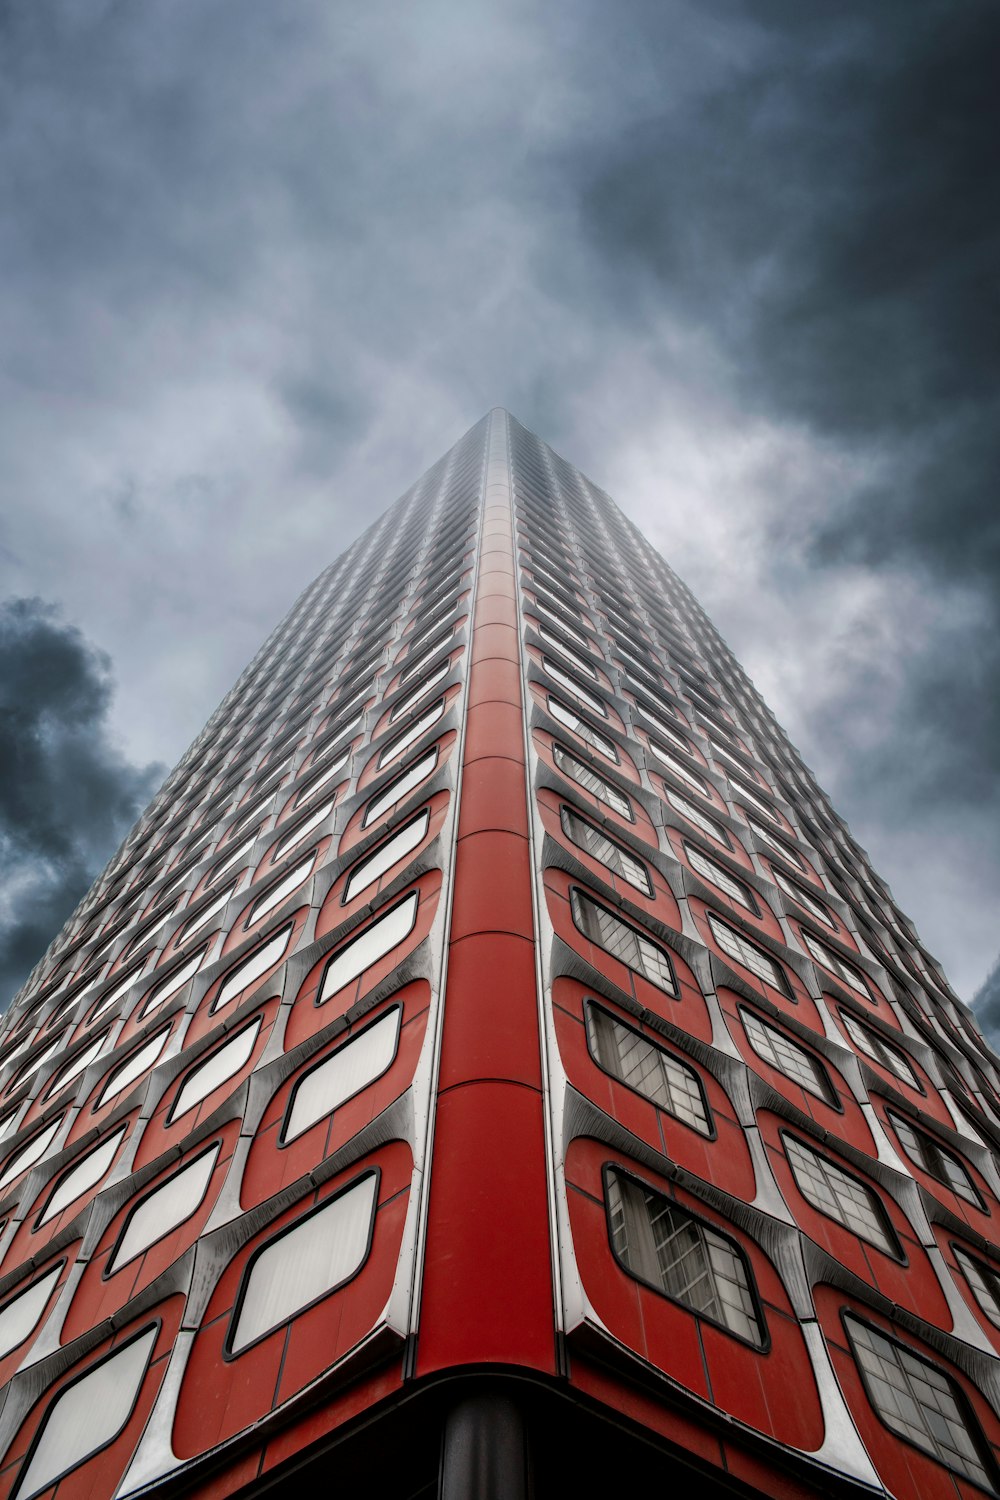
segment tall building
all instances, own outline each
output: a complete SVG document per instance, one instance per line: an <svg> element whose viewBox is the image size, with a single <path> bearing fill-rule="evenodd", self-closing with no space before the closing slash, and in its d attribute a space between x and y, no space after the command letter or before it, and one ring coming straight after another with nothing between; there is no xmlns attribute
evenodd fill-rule
<svg viewBox="0 0 1000 1500"><path fill-rule="evenodd" d="M308 588L238 681L14 1002L0 1036L0 1497L355 1493L460 1500L650 1492L691 1482L700 1495L963 1497L998 1490L1000 1299L1000 1075L972 1020L685 585L599 489L501 410L492 411Z"/></svg>

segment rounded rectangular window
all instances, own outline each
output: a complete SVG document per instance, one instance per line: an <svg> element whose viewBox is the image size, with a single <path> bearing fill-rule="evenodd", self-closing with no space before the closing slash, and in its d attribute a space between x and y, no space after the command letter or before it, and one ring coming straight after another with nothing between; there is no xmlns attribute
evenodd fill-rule
<svg viewBox="0 0 1000 1500"><path fill-rule="evenodd" d="M372 1240L379 1174L371 1171L283 1231L253 1255L244 1274L234 1310L226 1353L235 1356L350 1280L361 1268L367 1258Z"/></svg>
<svg viewBox="0 0 1000 1500"><path fill-rule="evenodd" d="M417 892L413 891L388 911L374 920L334 955L327 966L316 1003L321 1006L346 985L358 979L365 970L385 957L409 935L415 925L418 902Z"/></svg>
<svg viewBox="0 0 1000 1500"><path fill-rule="evenodd" d="M602 1069L706 1138L714 1135L714 1128L703 1086L695 1070L636 1030L617 1019L602 1007L588 1000L586 1007L587 1040L591 1055Z"/></svg>
<svg viewBox="0 0 1000 1500"><path fill-rule="evenodd" d="M581 934L630 969L639 974L657 987L677 999L677 987L670 959L666 951L640 930L574 887L571 891L571 908L574 922Z"/></svg>
<svg viewBox="0 0 1000 1500"><path fill-rule="evenodd" d="M794 1000L792 989L782 966L764 950L748 939L736 929L718 919L714 913L708 912L708 919L711 932L720 949L735 962L748 969L764 982Z"/></svg>
<svg viewBox="0 0 1000 1500"><path fill-rule="evenodd" d="M59 1214L101 1181L110 1168L128 1128L123 1125L119 1130L108 1137L60 1177L46 1204L35 1222L38 1227Z"/></svg>
<svg viewBox="0 0 1000 1500"><path fill-rule="evenodd" d="M192 1069L187 1075L177 1094L166 1121L168 1125L194 1108L230 1078L236 1075L245 1065L252 1055L261 1024L261 1017L257 1015L251 1024L241 1029L229 1040Z"/></svg>
<svg viewBox="0 0 1000 1500"><path fill-rule="evenodd" d="M820 1213L832 1219L896 1260L904 1260L901 1247L881 1200L872 1189L824 1155L814 1150L796 1137L782 1131L782 1140L795 1183L805 1200Z"/></svg>
<svg viewBox="0 0 1000 1500"><path fill-rule="evenodd" d="M440 719L444 712L444 699L442 698L429 708L401 735L382 750L379 755L377 769L382 770L401 756L435 723Z"/></svg>
<svg viewBox="0 0 1000 1500"><path fill-rule="evenodd" d="M778 1029L741 1005L739 1013L750 1046L759 1057L784 1075L838 1110L842 1107L825 1068L819 1058Z"/></svg>
<svg viewBox="0 0 1000 1500"><path fill-rule="evenodd" d="M198 970L207 952L207 947L203 947L182 964L174 969L172 973L152 990L142 1009L141 1019L145 1020L181 990Z"/></svg>
<svg viewBox="0 0 1000 1500"><path fill-rule="evenodd" d="M732 842L726 830L716 821L664 782L664 790L668 804L684 819L727 849L732 849Z"/></svg>
<svg viewBox="0 0 1000 1500"><path fill-rule="evenodd" d="M601 699L589 691L570 674L564 670L547 655L543 655L542 664L546 672L553 681L573 694L576 698L593 712L603 718L607 718L607 711Z"/></svg>
<svg viewBox="0 0 1000 1500"><path fill-rule="evenodd" d="M342 904L346 904L379 881L388 870L411 854L420 844L428 831L430 815L429 810L425 808L373 852L360 861L352 870L345 885Z"/></svg>
<svg viewBox="0 0 1000 1500"><path fill-rule="evenodd" d="M568 839L579 848L648 897L653 898L653 888L648 871L643 863L633 854L564 804L561 808L561 826Z"/></svg>
<svg viewBox="0 0 1000 1500"><path fill-rule="evenodd" d="M575 734L585 743L614 764L620 763L617 749L611 740L599 732L571 708L549 693L547 701L548 710L554 719Z"/></svg>
<svg viewBox="0 0 1000 1500"><path fill-rule="evenodd" d="M606 1171L607 1214L612 1248L621 1265L631 1274L695 1313L759 1348L766 1346L766 1331L747 1258L734 1241L661 1194L621 1172L611 1169Z"/></svg>
<svg viewBox="0 0 1000 1500"><path fill-rule="evenodd" d="M329 799L301 822L287 835L279 843L272 858L273 865L279 863L310 834L322 824L334 809L336 799Z"/></svg>
<svg viewBox="0 0 1000 1500"><path fill-rule="evenodd" d="M0 1359L4 1358L27 1339L39 1323L65 1264L65 1260L59 1260L52 1268L0 1307Z"/></svg>
<svg viewBox="0 0 1000 1500"><path fill-rule="evenodd" d="M95 1109L100 1109L112 1098L128 1089L152 1067L162 1052L170 1033L169 1025L148 1040L144 1045L133 1052L111 1073L96 1102Z"/></svg>
<svg viewBox="0 0 1000 1500"><path fill-rule="evenodd" d="M703 879L723 891L739 904L755 915L759 915L759 906L750 888L707 855L695 845L686 841L684 846L691 868Z"/></svg>
<svg viewBox="0 0 1000 1500"><path fill-rule="evenodd" d="M286 876L268 889L254 904L245 925L247 928L253 926L272 911L281 906L287 897L305 881L312 869L315 859L314 849L305 858L295 865Z"/></svg>
<svg viewBox="0 0 1000 1500"><path fill-rule="evenodd" d="M396 778L376 797L369 803L362 821L362 828L369 827L417 787L436 768L439 752L436 745L430 752L420 758L401 775Z"/></svg>
<svg viewBox="0 0 1000 1500"><path fill-rule="evenodd" d="M884 1424L893 1432L985 1490L995 1491L1000 1477L988 1443L962 1390L945 1371L860 1319L845 1312L843 1320L869 1401Z"/></svg>
<svg viewBox="0 0 1000 1500"><path fill-rule="evenodd" d="M576 756L556 742L552 748L553 757L557 768L565 775L589 792L619 815L629 821L634 821L634 816L629 799L604 778L600 776Z"/></svg>
<svg viewBox="0 0 1000 1500"><path fill-rule="evenodd" d="M288 1144L334 1111L386 1071L394 1060L398 1044L402 1013L398 1006L345 1043L305 1074L295 1086L290 1098L281 1135L282 1144Z"/></svg>
<svg viewBox="0 0 1000 1500"><path fill-rule="evenodd" d="M60 1390L49 1407L23 1467L15 1493L18 1500L27 1500L50 1487L61 1477L113 1442L125 1428L133 1412L156 1341L159 1325L153 1323Z"/></svg>
<svg viewBox="0 0 1000 1500"><path fill-rule="evenodd" d="M112 1275L140 1255L197 1211L205 1197L220 1150L220 1143L216 1142L147 1195L130 1211L108 1261L106 1276Z"/></svg>
<svg viewBox="0 0 1000 1500"><path fill-rule="evenodd" d="M935 1138L895 1112L888 1110L888 1116L907 1156L929 1175L967 1201L985 1211L985 1205L968 1172L957 1156Z"/></svg>
<svg viewBox="0 0 1000 1500"><path fill-rule="evenodd" d="M288 946L293 926L289 924L278 931L231 970L218 991L211 1007L213 1014L225 1007L238 995L255 983L270 969L283 958Z"/></svg>

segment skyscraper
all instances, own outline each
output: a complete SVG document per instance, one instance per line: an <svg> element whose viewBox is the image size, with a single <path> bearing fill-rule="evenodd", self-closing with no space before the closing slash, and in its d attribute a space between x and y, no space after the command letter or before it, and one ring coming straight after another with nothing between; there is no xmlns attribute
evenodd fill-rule
<svg viewBox="0 0 1000 1500"><path fill-rule="evenodd" d="M689 591L602 492L509 416L493 410L307 589L217 710L14 1002L0 1038L0 1496L358 1492L413 1497L592 1495L691 1484L702 1494L964 1496L997 1489L1000 1316L1000 1073L966 1011Z"/></svg>

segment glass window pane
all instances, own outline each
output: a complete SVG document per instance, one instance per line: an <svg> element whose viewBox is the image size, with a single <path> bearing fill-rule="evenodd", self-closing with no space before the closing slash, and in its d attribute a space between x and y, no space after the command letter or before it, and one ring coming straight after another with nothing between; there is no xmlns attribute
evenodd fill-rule
<svg viewBox="0 0 1000 1500"><path fill-rule="evenodd" d="M416 892L411 892L408 896L370 924L356 937L351 939L333 958L325 971L317 1004L324 1004L343 987L357 979L368 968L382 959L407 937L412 930L416 919L418 897Z"/></svg>
<svg viewBox="0 0 1000 1500"><path fill-rule="evenodd" d="M185 943L197 932L215 915L220 911L224 909L236 888L236 883L229 886L212 901L195 915L183 928L178 940L178 945Z"/></svg>
<svg viewBox="0 0 1000 1500"><path fill-rule="evenodd" d="M556 766L560 771L624 818L634 821L631 805L627 797L570 752L556 742L553 746L553 756Z"/></svg>
<svg viewBox="0 0 1000 1500"><path fill-rule="evenodd" d="M390 722L394 722L406 716L432 688L447 677L451 669L450 659L446 659L408 696L395 705L390 714Z"/></svg>
<svg viewBox="0 0 1000 1500"><path fill-rule="evenodd" d="M390 1065L396 1053L402 1012L395 1008L352 1040L343 1045L300 1079L290 1098L282 1139L286 1142L291 1141L329 1114L383 1073Z"/></svg>
<svg viewBox="0 0 1000 1500"><path fill-rule="evenodd" d="M971 1203L981 1207L982 1201L969 1175L957 1157L942 1144L894 1112L888 1111L889 1118L908 1156L931 1176Z"/></svg>
<svg viewBox="0 0 1000 1500"><path fill-rule="evenodd" d="M637 857L564 805L561 810L561 823L566 836L575 844L613 872L651 898L654 894L648 871Z"/></svg>
<svg viewBox="0 0 1000 1500"><path fill-rule="evenodd" d="M607 759L617 764L619 759L616 747L611 740L601 734L584 720L574 711L552 695L548 696L548 709L553 718L576 734L583 741Z"/></svg>
<svg viewBox="0 0 1000 1500"><path fill-rule="evenodd" d="M997 1270L974 1258L960 1247L954 1244L953 1248L958 1264L984 1313L995 1325L1000 1326L1000 1274Z"/></svg>
<svg viewBox="0 0 1000 1500"><path fill-rule="evenodd" d="M235 1355L356 1274L367 1257L376 1201L378 1177L371 1172L330 1202L305 1217L257 1253L249 1265L237 1304L229 1346Z"/></svg>
<svg viewBox="0 0 1000 1500"><path fill-rule="evenodd" d="M305 881L312 869L315 857L314 851L296 865L285 877L257 900L252 907L247 925L252 926L271 911L277 909L294 890Z"/></svg>
<svg viewBox="0 0 1000 1500"><path fill-rule="evenodd" d="M571 676L565 672L549 656L542 656L543 667L552 680L574 695L592 711L605 718L607 717L607 711L602 701L596 695L589 692Z"/></svg>
<svg viewBox="0 0 1000 1500"><path fill-rule="evenodd" d="M786 877L780 867L772 862L771 871L775 882L783 892L804 909L831 928L835 926L828 910L797 883L790 880Z"/></svg>
<svg viewBox="0 0 1000 1500"><path fill-rule="evenodd" d="M252 985L283 958L291 937L292 925L282 928L232 970L219 990L211 1007L213 1014L225 1007L238 995Z"/></svg>
<svg viewBox="0 0 1000 1500"><path fill-rule="evenodd" d="M367 828L391 808L408 795L435 768L438 757L438 749L436 745L429 753L423 756L408 770L394 781L377 797L368 806L362 824L362 828Z"/></svg>
<svg viewBox="0 0 1000 1500"><path fill-rule="evenodd" d="M184 986L198 970L207 952L207 947L202 947L163 981L153 989L142 1010L142 1019L147 1018L181 990Z"/></svg>
<svg viewBox="0 0 1000 1500"><path fill-rule="evenodd" d="M221 1146L217 1142L168 1179L134 1207L126 1219L122 1232L109 1260L108 1274L114 1273L192 1215L200 1206L208 1189Z"/></svg>
<svg viewBox="0 0 1000 1500"><path fill-rule="evenodd" d="M586 1010L588 1043L595 1060L608 1072L701 1134L710 1136L712 1129L708 1106L700 1080L692 1068L598 1006L588 1003Z"/></svg>
<svg viewBox="0 0 1000 1500"><path fill-rule="evenodd" d="M549 646L558 651L570 662L574 669L581 672L593 680L597 680L597 671L593 666L565 644L557 635L542 623L539 628L539 633Z"/></svg>
<svg viewBox="0 0 1000 1500"><path fill-rule="evenodd" d="M226 1043L197 1066L188 1074L177 1095L166 1122L171 1123L200 1103L216 1089L242 1069L252 1054L261 1025L261 1017L257 1016L251 1024L238 1032Z"/></svg>
<svg viewBox="0 0 1000 1500"><path fill-rule="evenodd" d="M345 904L380 880L385 873L417 848L425 836L429 825L429 810L425 809L355 867L347 881L343 898Z"/></svg>
<svg viewBox="0 0 1000 1500"><path fill-rule="evenodd" d="M156 1061L162 1052L170 1032L168 1028L158 1033L128 1057L113 1071L98 1098L95 1108L100 1108L112 1098L127 1089L145 1073Z"/></svg>
<svg viewBox="0 0 1000 1500"><path fill-rule="evenodd" d="M693 845L686 843L685 847L692 869L709 883L722 890L738 903L751 912L756 912L756 905L744 883L735 877Z"/></svg>
<svg viewBox="0 0 1000 1500"><path fill-rule="evenodd" d="M127 1131L127 1126L123 1126L86 1155L59 1179L58 1183L38 1219L39 1226L60 1213L98 1183L111 1167L118 1149Z"/></svg>
<svg viewBox="0 0 1000 1500"><path fill-rule="evenodd" d="M786 1155L796 1183L804 1198L815 1208L896 1259L901 1258L897 1240L880 1201L871 1189L828 1158L813 1150L795 1137L783 1134Z"/></svg>
<svg viewBox="0 0 1000 1500"><path fill-rule="evenodd" d="M763 950L735 929L720 921L710 912L708 918L711 930L719 946L726 955L749 970L766 983L790 996L791 990L783 968Z"/></svg>
<svg viewBox="0 0 1000 1500"><path fill-rule="evenodd" d="M746 1259L736 1244L658 1193L617 1172L608 1174L608 1215L612 1243L618 1257L633 1274L652 1283L670 1297L758 1346L764 1344L762 1321L758 1313Z"/></svg>
<svg viewBox="0 0 1000 1500"><path fill-rule="evenodd" d="M126 1426L137 1399L156 1340L157 1328L154 1324L58 1392L41 1424L40 1435L16 1489L18 1500L26 1500L51 1486L58 1477L112 1442Z"/></svg>
<svg viewBox="0 0 1000 1500"><path fill-rule="evenodd" d="M320 769L319 773L296 795L295 804L297 806L325 787L340 773L350 760L350 750L346 750Z"/></svg>
<svg viewBox="0 0 1000 1500"><path fill-rule="evenodd" d="M335 798L326 801L316 810L281 840L273 856L272 863L278 864L300 843L326 820L335 807Z"/></svg>
<svg viewBox="0 0 1000 1500"><path fill-rule="evenodd" d="M207 888L215 885L219 879L235 865L252 851L262 828L258 827L254 832L226 857L212 872L206 883Z"/></svg>
<svg viewBox="0 0 1000 1500"><path fill-rule="evenodd" d="M916 1089L920 1089L919 1080L904 1054L881 1037L878 1033L859 1022L845 1010L841 1009L840 1016L849 1037L859 1051L888 1069L898 1078Z"/></svg>
<svg viewBox="0 0 1000 1500"><path fill-rule="evenodd" d="M984 1438L959 1386L942 1370L915 1355L905 1347L849 1314L845 1318L853 1350L869 1398L887 1427L984 1489L994 1490L997 1474Z"/></svg>
<svg viewBox="0 0 1000 1500"><path fill-rule="evenodd" d="M383 749L379 756L378 769L383 769L404 754L444 713L444 700L441 699L423 713L415 723L394 741Z"/></svg>
<svg viewBox="0 0 1000 1500"><path fill-rule="evenodd" d="M681 817L727 848L732 846L728 835L722 826L681 795L664 782L664 789L667 801Z"/></svg>
<svg viewBox="0 0 1000 1500"><path fill-rule="evenodd" d="M837 1097L823 1064L813 1055L777 1028L770 1025L751 1012L740 1006L740 1016L751 1047L762 1059L812 1093L832 1104L837 1104Z"/></svg>
<svg viewBox="0 0 1000 1500"><path fill-rule="evenodd" d="M0 1179L0 1193L4 1192L15 1179L43 1158L61 1126L62 1116L33 1137L8 1159Z"/></svg>
<svg viewBox="0 0 1000 1500"><path fill-rule="evenodd" d="M65 1261L60 1261L45 1274L6 1303L0 1310L0 1359L4 1357L26 1340L39 1323L58 1280Z"/></svg>
<svg viewBox="0 0 1000 1500"><path fill-rule="evenodd" d="M676 997L676 987L671 963L667 953L645 934L575 888L571 891L571 907L575 924L583 935L634 971L639 973L659 988Z"/></svg>
<svg viewBox="0 0 1000 1500"><path fill-rule="evenodd" d="M802 935L806 949L812 958L822 966L829 970L870 1003L871 997L867 987L859 972L833 952L829 947L803 927Z"/></svg>
<svg viewBox="0 0 1000 1500"><path fill-rule="evenodd" d="M107 1031L93 1040L90 1045L81 1050L54 1078L47 1091L49 1096L55 1095L80 1076L101 1051L108 1036Z"/></svg>

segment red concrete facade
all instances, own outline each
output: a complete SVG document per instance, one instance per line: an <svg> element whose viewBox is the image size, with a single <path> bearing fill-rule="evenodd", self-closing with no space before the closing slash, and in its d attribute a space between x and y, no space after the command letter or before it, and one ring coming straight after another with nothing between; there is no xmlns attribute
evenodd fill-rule
<svg viewBox="0 0 1000 1500"><path fill-rule="evenodd" d="M504 412L492 411L305 592L227 697L10 1008L0 1046L0 1498L288 1494L330 1483L413 1497L535 1497L681 1482L718 1495L966 1497L998 1490L1000 1432L1000 1073L973 1022L691 595L605 495Z"/></svg>

